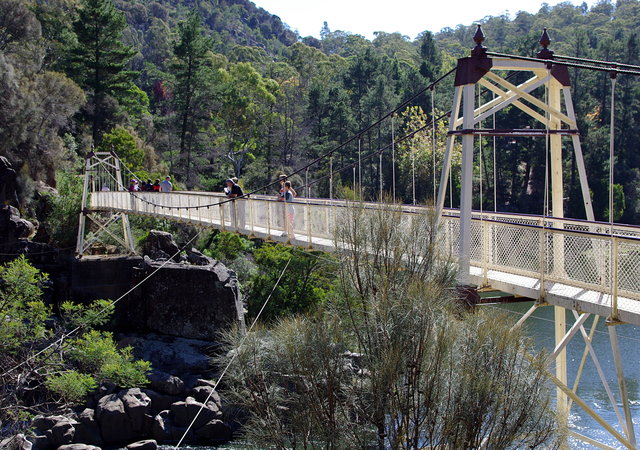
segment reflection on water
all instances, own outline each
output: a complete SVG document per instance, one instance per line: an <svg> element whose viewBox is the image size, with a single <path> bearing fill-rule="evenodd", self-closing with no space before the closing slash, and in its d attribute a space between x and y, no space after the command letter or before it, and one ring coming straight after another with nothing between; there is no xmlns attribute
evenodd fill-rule
<svg viewBox="0 0 640 450"><path fill-rule="evenodd" d="M626 386L631 406L631 411L636 435L640 438L640 328L632 325L621 325L616 327L625 376ZM590 356L588 356L582 375L577 393L591 408L617 430L624 435L608 396ZM600 317L592 344L609 386L615 397L624 421L624 413L618 392L618 385L605 318ZM540 307L524 325L528 334L534 338L534 344L537 350L544 349L552 351L555 344L553 315L554 307ZM583 410L573 405L569 419L570 424L576 432L598 440L616 448L620 447L616 440ZM567 347L568 385L573 385L585 347L583 338L578 331ZM503 305L487 305L486 307L500 309L514 315L514 322L532 306L531 302ZM580 441L572 440L570 447L580 449L593 447ZM567 310L567 331L575 321L572 313ZM595 317L591 316L585 323L586 331L590 332Z"/></svg>

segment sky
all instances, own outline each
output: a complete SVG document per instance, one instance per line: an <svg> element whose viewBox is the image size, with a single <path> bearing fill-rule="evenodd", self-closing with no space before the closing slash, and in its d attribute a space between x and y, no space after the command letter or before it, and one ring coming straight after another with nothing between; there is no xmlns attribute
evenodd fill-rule
<svg viewBox="0 0 640 450"><path fill-rule="evenodd" d="M413 39L421 32L427 30L436 32L445 27L455 28L458 24L469 25L486 16L495 16L507 13L512 17L522 10L533 13L539 10L543 0L519 0L515 1L501 0L252 0L255 4L278 16L292 29L298 31L301 36L313 36L318 37L323 21L327 21L331 31L341 30L360 34L372 40L374 31L399 32ZM548 0L550 6L561 2L558 0ZM572 0L572 4L581 4L583 0ZM589 7L596 2L593 0L586 0Z"/></svg>

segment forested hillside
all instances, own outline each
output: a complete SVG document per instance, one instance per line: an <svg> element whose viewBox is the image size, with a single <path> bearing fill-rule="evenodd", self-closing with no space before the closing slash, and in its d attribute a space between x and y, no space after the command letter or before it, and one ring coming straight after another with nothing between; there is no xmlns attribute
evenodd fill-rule
<svg viewBox="0 0 640 450"><path fill-rule="evenodd" d="M455 66L455 59L468 53L473 44L471 24L410 37L381 31L371 41L347 31L332 31L326 23L318 39L299 36L280 20L247 0L30 0L0 0L0 151L20 170L23 206L27 207L37 180L54 186L57 171L80 171L80 161L92 148L116 151L141 178L172 174L181 188L220 190L224 179L235 174L249 191L273 179L279 171L291 172L350 137ZM490 50L534 56L542 28L548 26L555 53L638 64L640 0L619 0L616 4L603 0L591 8L564 3L550 8L544 3L538 13L483 18ZM493 179L497 184L497 209L541 213L543 205L545 147L543 140L497 138L495 178L491 152L493 140L485 139L485 160L477 162L476 178L483 177L484 207L493 209ZM608 74L571 70L574 95L597 218L607 219L610 84ZM620 75L616 95L616 220L640 223L639 79ZM412 201L410 154L416 161L416 194L420 202L431 197L430 137L426 134L397 148L397 193L406 201ZM431 116L431 99L428 92L411 103L419 108L402 114L395 120L396 135L415 128ZM569 151L565 153L567 215L583 217L575 163ZM360 139L363 153L384 147L391 141L391 125L386 123ZM378 158L363 167L362 184L366 198L377 198L379 186ZM497 118L499 128L521 128L529 123L518 110L509 109ZM451 107L452 78L435 90L435 109L445 111ZM358 144L348 145L334 156L337 167L357 160ZM385 152L382 159L383 186L388 191L392 186L391 153ZM336 182L336 192L347 196L354 172L346 170ZM327 174L327 162L310 168L309 180ZM317 183L310 194L327 195L327 183ZM436 144L443 142L441 127Z"/></svg>

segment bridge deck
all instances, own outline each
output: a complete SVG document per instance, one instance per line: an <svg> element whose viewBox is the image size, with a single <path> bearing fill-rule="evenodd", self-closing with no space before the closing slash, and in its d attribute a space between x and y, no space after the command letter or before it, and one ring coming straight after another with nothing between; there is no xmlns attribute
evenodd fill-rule
<svg viewBox="0 0 640 450"><path fill-rule="evenodd" d="M536 299L542 296L548 303L607 317L611 315L613 303L617 303L618 319L640 326L640 273L637 269L640 262L640 227L616 225L612 228L609 224L511 214L475 213L472 228L472 248L470 278L476 285L490 284L493 288L513 294ZM224 198L221 194L194 192L129 194L128 192L92 192L90 202L91 210L122 212L190 223L254 236L260 238L330 252L335 250L332 231L346 210L346 201L319 199L297 199L295 203L294 237L283 236L285 205L275 201L274 197L254 196L241 202L218 204ZM443 235L442 245L456 255L459 223L456 211L448 211L441 219ZM427 211L426 207L402 206L403 223ZM364 208L385 208L383 204L365 203Z"/></svg>

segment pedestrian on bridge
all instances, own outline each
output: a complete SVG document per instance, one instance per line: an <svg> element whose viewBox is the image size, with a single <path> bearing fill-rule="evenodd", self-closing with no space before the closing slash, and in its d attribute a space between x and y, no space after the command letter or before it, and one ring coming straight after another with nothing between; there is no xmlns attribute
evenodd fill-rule
<svg viewBox="0 0 640 450"><path fill-rule="evenodd" d="M294 196L294 192L291 186L291 181L285 181L284 183L283 200L286 206L285 209L285 231L284 235L290 239L295 239L294 230L295 209L293 204Z"/></svg>
<svg viewBox="0 0 640 450"><path fill-rule="evenodd" d="M234 199L231 203L232 206L231 211L232 227L237 228L244 229L246 224L245 209L245 199L241 197L244 195L242 188L232 179L228 179L225 181L226 187L225 191L228 199Z"/></svg>
<svg viewBox="0 0 640 450"><path fill-rule="evenodd" d="M161 192L169 193L172 191L173 187L170 176L166 176L165 180L163 180L160 184L160 188Z"/></svg>

